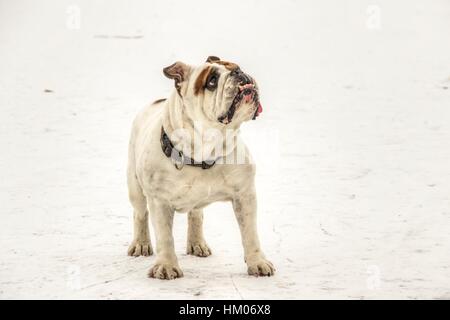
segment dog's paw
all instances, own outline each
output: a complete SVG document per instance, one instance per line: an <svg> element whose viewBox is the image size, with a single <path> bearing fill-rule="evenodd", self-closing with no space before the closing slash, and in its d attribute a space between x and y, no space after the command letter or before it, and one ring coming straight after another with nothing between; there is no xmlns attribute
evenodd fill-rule
<svg viewBox="0 0 450 320"><path fill-rule="evenodd" d="M137 257L142 255L143 256L149 256L153 254L152 246L149 242L145 242L133 241L131 245L129 246L128 251L128 255Z"/></svg>
<svg viewBox="0 0 450 320"><path fill-rule="evenodd" d="M211 250L206 243L207 242L196 242L198 243L188 241L187 248L187 254L194 255L200 257L206 257L211 255L212 254Z"/></svg>
<svg viewBox="0 0 450 320"><path fill-rule="evenodd" d="M165 280L170 280L178 278L183 277L183 273L180 268L176 265L168 263L164 263L158 264L157 262L149 271L148 276L152 278L155 278Z"/></svg>
<svg viewBox="0 0 450 320"><path fill-rule="evenodd" d="M261 259L254 260L247 263L248 267L248 273L249 275L258 276L270 276L274 275L275 269L272 263L266 259L264 258L259 258Z"/></svg>

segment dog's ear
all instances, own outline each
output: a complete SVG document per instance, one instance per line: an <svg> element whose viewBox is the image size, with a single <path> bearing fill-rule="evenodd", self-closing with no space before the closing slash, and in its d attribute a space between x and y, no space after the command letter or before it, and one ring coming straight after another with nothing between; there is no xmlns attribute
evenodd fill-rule
<svg viewBox="0 0 450 320"><path fill-rule="evenodd" d="M211 63L213 63L221 60L219 57L215 56L209 56L206 61L206 62Z"/></svg>
<svg viewBox="0 0 450 320"><path fill-rule="evenodd" d="M176 87L178 91L180 91L181 85L182 82L187 79L189 71L189 66L182 62L179 62L179 61L163 69L163 72L166 77L175 81L175 87Z"/></svg>

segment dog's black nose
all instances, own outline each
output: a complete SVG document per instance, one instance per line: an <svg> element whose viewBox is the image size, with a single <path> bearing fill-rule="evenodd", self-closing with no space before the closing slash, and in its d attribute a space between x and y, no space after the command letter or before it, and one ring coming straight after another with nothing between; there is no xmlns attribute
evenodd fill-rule
<svg viewBox="0 0 450 320"><path fill-rule="evenodd" d="M247 88L242 91L243 93L243 95L248 95L252 93L252 89L248 88Z"/></svg>
<svg viewBox="0 0 450 320"><path fill-rule="evenodd" d="M242 72L239 68L236 68L232 70L230 74L231 76L235 77L239 75L239 73L243 73Z"/></svg>
<svg viewBox="0 0 450 320"><path fill-rule="evenodd" d="M243 72L238 68L234 70L229 74L233 77L236 78L240 85L252 84L252 81L250 77Z"/></svg>

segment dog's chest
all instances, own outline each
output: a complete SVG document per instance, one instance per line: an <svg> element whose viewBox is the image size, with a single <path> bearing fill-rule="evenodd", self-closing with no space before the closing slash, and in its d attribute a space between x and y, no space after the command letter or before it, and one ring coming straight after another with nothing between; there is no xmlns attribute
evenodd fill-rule
<svg viewBox="0 0 450 320"><path fill-rule="evenodd" d="M154 197L169 203L177 211L182 212L186 212L196 208L201 208L213 202L231 200L234 189L224 177L222 174L209 172L205 171L200 168L188 168L194 170L182 170L173 174L173 172L157 171L149 172L148 179L148 189L150 197Z"/></svg>

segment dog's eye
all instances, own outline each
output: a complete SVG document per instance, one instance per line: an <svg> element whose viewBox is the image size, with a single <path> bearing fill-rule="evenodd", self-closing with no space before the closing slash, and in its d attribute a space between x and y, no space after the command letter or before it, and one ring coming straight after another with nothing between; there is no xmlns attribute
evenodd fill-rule
<svg viewBox="0 0 450 320"><path fill-rule="evenodd" d="M206 88L209 90L213 90L217 87L218 81L218 76L215 74L213 74L209 76L206 83Z"/></svg>

